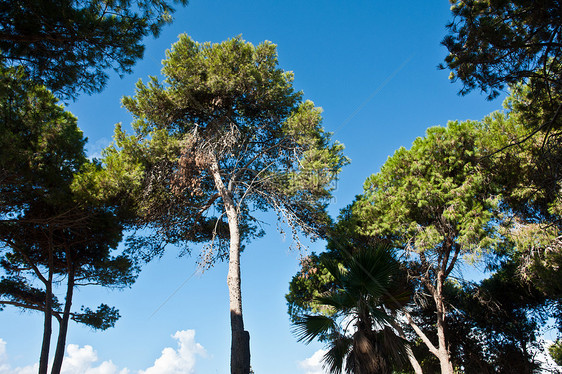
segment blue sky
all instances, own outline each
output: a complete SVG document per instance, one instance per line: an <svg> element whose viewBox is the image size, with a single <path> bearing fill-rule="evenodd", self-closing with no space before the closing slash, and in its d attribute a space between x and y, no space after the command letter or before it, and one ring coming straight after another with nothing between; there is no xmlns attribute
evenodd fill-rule
<svg viewBox="0 0 562 374"><path fill-rule="evenodd" d="M460 85L448 82L448 72L436 69L447 53L440 43L446 32L445 26L450 17L448 0L411 1L246 1L191 0L187 7L178 10L173 25L166 27L158 39L147 39L145 58L136 65L133 73L121 79L114 74L102 94L83 96L69 105L89 141L89 155L97 155L111 140L115 123L121 122L127 127L132 117L120 106L120 97L133 94L135 81L159 74L165 51L184 31L197 41L219 42L238 35L255 44L268 40L278 45L280 67L295 72L295 87L324 109L324 127L346 146L346 154L352 161L341 174L330 211L334 216L360 192L367 176L378 171L388 156L401 146L409 147L416 137L423 136L427 127L446 124L450 120L476 120L501 107L501 98L490 103L478 92L462 97L457 95ZM164 257L147 265L132 288L122 291L83 288L76 292L75 305L97 306L102 302L118 307L122 316L116 327L104 332L96 332L76 324L69 326L66 373L112 374L229 373L230 328L225 263L220 263L202 275L197 271L195 247L193 257L180 257L172 247ZM321 344L299 344L291 333L284 297L290 280L299 268L299 253L289 249L291 242L276 232L275 215L263 216L268 223L266 236L249 244L242 256L243 307L246 326L251 336L252 366L257 374L321 373L315 364ZM8 307L0 315L0 374L23 374L38 360L42 329L41 315L34 313L22 313ZM322 251L323 242L310 243L313 250Z"/></svg>

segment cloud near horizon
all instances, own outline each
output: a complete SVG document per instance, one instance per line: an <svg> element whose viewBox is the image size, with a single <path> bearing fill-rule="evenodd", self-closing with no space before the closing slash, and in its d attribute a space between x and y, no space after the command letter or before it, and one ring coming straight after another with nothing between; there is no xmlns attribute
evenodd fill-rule
<svg viewBox="0 0 562 374"><path fill-rule="evenodd" d="M178 346L177 350L168 347L163 350L160 357L155 361L153 366L145 370L141 370L138 374L191 374L195 373L195 365L197 356L206 357L207 355L206 351L200 344L195 342L195 330L185 330L176 332L172 337L178 341Z"/></svg>
<svg viewBox="0 0 562 374"><path fill-rule="evenodd" d="M166 347L161 351L161 356L154 361L154 365L144 370L140 370L135 374L194 374L197 357L208 357L205 348L200 344L195 341L195 330L183 330L177 332L172 336L177 342L177 348ZM120 369L110 360L102 362L98 364L99 359L97 353L92 346L86 345L83 347L70 343L67 347L67 352L63 362L61 374L130 374L134 373L127 368ZM6 347L7 343L0 337L0 374L36 374L38 369L38 364L14 368L10 365Z"/></svg>
<svg viewBox="0 0 562 374"><path fill-rule="evenodd" d="M298 361L298 366L305 371L305 374L325 374L326 372L322 367L322 359L326 352L326 350L321 349L316 351L312 356L302 361Z"/></svg>

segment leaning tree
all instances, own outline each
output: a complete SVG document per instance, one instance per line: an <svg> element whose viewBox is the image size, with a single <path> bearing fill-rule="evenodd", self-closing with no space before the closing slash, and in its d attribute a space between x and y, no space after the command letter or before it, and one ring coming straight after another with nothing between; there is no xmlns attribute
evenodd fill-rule
<svg viewBox="0 0 562 374"><path fill-rule="evenodd" d="M416 139L410 149L400 148L382 167L380 172L368 178L364 185L365 193L354 205L353 210L361 223L361 231L365 234L390 240L396 248L402 249L410 262L408 266L411 278L420 282L430 296L435 313L433 322L436 328L436 337L430 337L419 328L411 317L407 315L409 323L430 351L439 361L442 373L454 373L447 333L448 304L444 292L445 284L464 255L473 255L491 248L494 244L494 226L491 222L497 218L492 212L498 203L491 198L490 177L481 166L476 141L479 134L479 123L467 121L462 123L452 122L446 127L431 127L425 137Z"/></svg>
<svg viewBox="0 0 562 374"><path fill-rule="evenodd" d="M128 136L118 126L114 145L106 150L105 161L108 169L106 183L115 183L115 191L127 191L142 218L137 222L156 229L152 243L173 243L206 242L211 243L202 254L202 263L209 264L219 258L229 258L228 279L232 336L231 373L247 373L250 369L249 335L243 324L240 265L240 254L244 240L260 234L255 216L256 211L274 210L297 238L299 233L319 234L328 220L325 209L331 196L332 182L347 159L342 155L343 145L330 141L330 135L321 128L321 110L308 101L302 101L302 93L295 91L292 86L293 74L279 69L275 45L267 41L255 46L237 37L218 44L196 43L186 35L182 35L167 53L162 72L166 78L161 82L153 76L148 83L138 82L135 96L123 98L123 104L134 116L134 135ZM138 241L133 244L144 245L146 241Z"/></svg>

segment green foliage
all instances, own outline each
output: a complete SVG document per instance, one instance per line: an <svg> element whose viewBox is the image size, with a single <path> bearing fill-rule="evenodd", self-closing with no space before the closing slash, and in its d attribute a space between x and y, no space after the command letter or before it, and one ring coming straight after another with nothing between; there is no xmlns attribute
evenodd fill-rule
<svg viewBox="0 0 562 374"><path fill-rule="evenodd" d="M124 105L137 119L134 125L136 130L141 133L152 130L152 127L169 129L173 132L185 132L185 127L189 127L196 123L209 132L228 130L226 126L207 126L223 117L234 118L248 127L252 124L257 125L264 121L274 121L271 115L275 113L282 118L288 115L301 95L294 92L291 86L292 73L283 71L276 67L277 61L275 46L271 43L267 42L255 47L238 37L219 44L198 44L185 35L180 35L179 41L168 51L162 72L166 77L165 84L170 85L168 90L153 76L147 86L139 81L134 99L129 97L123 99Z"/></svg>
<svg viewBox="0 0 562 374"><path fill-rule="evenodd" d="M157 36L163 25L171 22L171 15L174 10L168 1L160 0L124 0L110 1L90 0L86 1L68 0L15 0L0 2L0 63L23 66L32 79L45 85L55 92L68 97L75 97L79 91L89 93L101 91L108 78L105 69L112 68L119 74L130 73L135 62L143 56L144 47L141 43L143 38L149 34ZM175 0L175 2L185 5L187 0Z"/></svg>
<svg viewBox="0 0 562 374"><path fill-rule="evenodd" d="M483 140L488 151L486 168L501 197L501 209L510 217L512 224L501 234L511 242L500 253L518 264L520 276L545 293L552 302L559 303L560 293L559 269L562 202L561 194L562 136L562 85L561 36L560 29L562 10L560 1L489 1L485 0L469 1L452 1L453 22L449 25L450 34L442 41L450 52L444 62L452 70L451 79L459 79L464 83L463 94L477 88L489 93L489 98L494 98L505 85L511 86L511 96L506 100L507 116L497 114L486 119L487 134Z"/></svg>
<svg viewBox="0 0 562 374"><path fill-rule="evenodd" d="M58 352L64 352L66 324L71 316L77 321L102 329L113 326L118 316L117 311L104 305L95 313L86 308L82 313L71 312L72 294L75 287L90 284L121 288L134 283L138 269L136 265L127 255L114 256L113 252L121 241L125 223L130 216L112 201L99 198L107 195L88 191L83 184L75 184L82 188L73 188L74 177L79 173L100 168L87 160L84 154L85 140L74 116L63 109L49 91L26 78L22 68L2 68L0 76L0 143L0 249L0 264L2 271L0 282L0 305L44 312L47 323L53 315L61 323ZM66 284L66 302L59 302L54 295L57 286ZM49 342L50 328L44 331ZM49 358L42 355L42 361Z"/></svg>
<svg viewBox="0 0 562 374"><path fill-rule="evenodd" d="M301 93L295 92L292 86L293 74L277 68L276 46L269 42L254 46L238 37L216 44L195 42L186 35L180 35L179 40L167 53L162 72L166 78L162 83L152 76L148 83L138 82L135 97L124 97L123 104L134 116L134 135L127 135L117 128L114 145L106 150L104 161L108 173L124 177L113 191L131 196L141 217L139 224L158 228L159 241L178 243L215 241L219 248L225 247L228 233L224 203L210 169L217 163L225 187L237 206L242 237L246 239L261 234L252 215L252 211L274 209L286 223L307 233L319 232L327 221L325 209L331 190L330 184L347 160L341 153L344 146L330 141L330 135L322 130L320 111L310 102L301 100ZM213 254L214 258L224 257L225 253L220 250Z"/></svg>
<svg viewBox="0 0 562 374"><path fill-rule="evenodd" d="M540 329L546 316L546 308L545 299L538 290L531 285L520 280L516 273L516 267L512 264L479 283L462 282L447 282L444 291L449 312L446 322L451 359L455 368L461 368L464 373L533 373L540 368L540 363L535 357L535 352L541 350ZM424 372L440 372L439 363L435 356L431 355L412 330L405 325L405 333L411 343L412 349ZM428 335L433 334L435 329L434 307L427 303L419 303L410 313L419 327Z"/></svg>
<svg viewBox="0 0 562 374"><path fill-rule="evenodd" d="M295 92L292 86L293 74L278 68L276 48L270 41L254 46L238 37L216 44L195 42L186 35L180 35L179 40L167 53L162 72L165 77L163 82L152 76L148 83L138 82L134 96L123 98L123 104L134 116L134 135L128 136L117 129L114 143L106 153L107 172L122 175L125 169L134 169L143 174L132 184L136 188L126 193L136 203L137 225L154 229L152 237L130 243L137 247L148 243L157 253L142 253L144 259L160 253L166 243L180 244L188 252L187 245L192 242L210 242L200 259L201 265L210 266L218 259L229 257L229 291L232 329L231 372L250 372L249 334L244 329L241 304L240 269L240 253L246 240L264 234L256 224L255 210L275 210L279 219L288 225L298 243L298 234L319 235L330 220L325 210L333 189L330 184L348 160L342 154L343 146L330 140L331 135L322 130L320 111L310 102L303 102L301 93ZM129 160L130 166L121 164L121 160Z"/></svg>
<svg viewBox="0 0 562 374"><path fill-rule="evenodd" d="M506 373L515 371L519 373L533 373L541 365L534 357L534 351L541 349L540 328L545 324L547 317L547 299L537 288L517 276L517 263L506 263L499 271L478 284L470 284L450 287L448 291L448 299L451 304L451 313L447 328L452 332L450 342L453 347L454 356L460 366L471 368L473 372L486 372L481 368L487 368L487 372Z"/></svg>
<svg viewBox="0 0 562 374"><path fill-rule="evenodd" d="M504 203L525 221L534 222L546 221L556 222L562 211L562 200L559 193L561 180L559 176L562 162L562 149L559 142L561 137L554 129L550 133L536 132L529 134L529 119L528 114L532 110L539 114L539 108L521 108L525 100L517 88L511 96L506 99L505 107L509 110L508 114L496 113L485 118L483 122L486 132L482 139L482 145L487 151L487 167L501 193Z"/></svg>
<svg viewBox="0 0 562 374"><path fill-rule="evenodd" d="M426 320L413 320L416 324L428 327L423 334L416 330L416 334L425 339L424 343L438 360L442 371L448 366L463 365L456 363L451 344L455 337L447 322L454 314L447 305L451 296L447 294L447 280L462 257L473 260L481 258L492 259L498 253L508 252L515 247L513 238L514 228L513 211L508 208L509 194L505 199L501 192L508 192L502 182L507 175L494 174L496 159L489 156L497 144L491 144L491 128L505 126L504 117L498 114L487 122L450 122L446 128L436 127L428 129L425 137L416 139L410 149L400 148L383 166L380 172L368 178L364 185L365 193L353 206L353 214L360 225L358 229L365 235L384 238L403 250L409 261L407 268L410 278L417 283L416 296L419 306L429 307L423 295L430 294L433 311ZM507 166L499 169L513 173L519 172L518 167L525 168L529 163L518 164L515 160L508 160ZM438 338L438 350L428 337L436 333ZM514 134L508 132L498 132L505 138Z"/></svg>
<svg viewBox="0 0 562 374"><path fill-rule="evenodd" d="M517 122L519 136L511 136L511 141L498 146L494 151L501 152L507 149L512 158L523 159L517 154L522 152L520 147L525 148L525 174L515 174L515 180L527 179L527 191L516 208L524 211L526 197L533 202L529 207L543 210L540 214L560 215L562 204L560 200L560 190L562 129L562 43L560 30L562 7L558 1L490 1L486 0L468 1L453 1L452 11L455 18L449 26L450 33L442 43L450 50L445 63L452 70L451 79L459 79L465 84L460 93L466 93L477 87L489 93L489 98L494 98L505 85L509 85L512 92L506 103L510 118ZM533 143L532 147L526 146L527 142Z"/></svg>
<svg viewBox="0 0 562 374"><path fill-rule="evenodd" d="M86 325L91 327L95 329L106 330L107 328L114 327L116 321L119 319L120 315L116 309L105 304L101 304L95 312L88 308L82 307L81 313L75 315L71 318L75 321Z"/></svg>
<svg viewBox="0 0 562 374"><path fill-rule="evenodd" d="M59 199L68 192L68 185L73 175L86 160L84 150L85 139L76 124L76 119L70 112L65 112L51 93L43 87L37 85L26 79L22 68L0 68L0 213L5 214L19 211L30 201L40 197L52 201Z"/></svg>
<svg viewBox="0 0 562 374"><path fill-rule="evenodd" d="M46 298L46 294L44 290L31 286L26 280L19 277L11 276L13 277L2 277L0 280L0 296L1 300L7 300L23 308L30 309L41 309L44 305ZM54 309L60 309L61 305L55 296L51 294L51 302ZM0 302L0 311L2 305ZM7 266L3 263L3 267Z"/></svg>
<svg viewBox="0 0 562 374"><path fill-rule="evenodd" d="M454 19L448 26L449 34L441 43L447 47L449 54L445 60L446 66L452 70L451 79L460 79L465 84L460 93L464 94L476 88L489 92L489 98L495 98L506 84L516 84L531 78L535 79L532 91L541 92L549 91L561 92L562 84L561 54L562 38L560 30L562 7L558 0L537 1L515 0L451 0Z"/></svg>
<svg viewBox="0 0 562 374"><path fill-rule="evenodd" d="M476 253L488 248L494 241L491 223L496 202L489 197L489 177L479 166L479 156L476 141L480 126L474 122L450 122L446 128L436 127L428 129L426 137L416 139L409 151L401 147L383 166L380 172L369 177L365 183L365 195L355 204L354 211L364 224L363 231L367 235L388 237L400 248L421 252L434 250L439 251L443 242L458 245L464 253Z"/></svg>
<svg viewBox="0 0 562 374"><path fill-rule="evenodd" d="M324 314L329 316L333 314L333 310L325 305L318 302L318 298L324 294L336 291L336 284L334 276L324 264L337 262L341 268L353 254L359 251L368 251L385 243L377 239L358 233L360 226L356 216L352 212L352 204L341 211L337 221L329 228L326 234L327 246L327 251L317 255L313 253L301 259L301 268L293 277L289 285L289 293L285 295L287 302L289 315L293 324L308 314ZM326 336L320 335L316 338L322 341L326 340Z"/></svg>
<svg viewBox="0 0 562 374"><path fill-rule="evenodd" d="M330 309L317 302L319 296L334 288L334 279L326 267L322 265L324 258L332 254L324 253L317 255L313 253L305 257L301 261L301 269L292 279L289 286L289 293L285 296L287 301L289 315L293 323L297 321L307 313L319 313L330 314Z"/></svg>
<svg viewBox="0 0 562 374"><path fill-rule="evenodd" d="M552 358L556 363L558 365L562 366L562 341L560 340L559 340L548 348L549 352Z"/></svg>
<svg viewBox="0 0 562 374"><path fill-rule="evenodd" d="M484 119L483 123L485 132L481 138L480 147L488 150L481 163L488 172L492 184L501 198L499 207L505 216L504 224L500 230L504 244L496 251L502 261L515 262L518 266L517 275L540 290L554 303L560 298L561 285L559 272L562 249L560 245L562 201L560 194L560 167L562 160L561 150L554 130L549 136L539 132L528 136L528 109L520 109L523 101L521 94L528 89L521 85L506 101L506 106L510 111L506 114L496 113ZM528 138L523 142L517 141L523 137Z"/></svg>
<svg viewBox="0 0 562 374"><path fill-rule="evenodd" d="M526 87L521 85L507 101L508 114L494 113L480 122L449 123L446 128L429 128L426 137L416 139L410 150L400 148L383 166L380 172L370 177L365 184L365 194L354 203L352 209L358 231L366 235L390 241L410 255L409 272L411 279L417 282L418 311L411 311L415 321L428 336L435 331L435 311L421 295L430 293L438 312L443 314L443 329L453 365L477 372L494 372L507 367L518 367L520 372L531 372L536 365L529 352L537 346L537 334L549 316L559 318L560 209L559 146L554 124L550 135L538 132L529 133L530 106L524 107ZM443 282L454 269L458 257L463 254L472 259L483 258L496 274L479 285L456 290L452 283ZM423 367L428 370L438 361L421 353ZM456 338L468 336L463 343ZM448 306L438 306L442 299Z"/></svg>

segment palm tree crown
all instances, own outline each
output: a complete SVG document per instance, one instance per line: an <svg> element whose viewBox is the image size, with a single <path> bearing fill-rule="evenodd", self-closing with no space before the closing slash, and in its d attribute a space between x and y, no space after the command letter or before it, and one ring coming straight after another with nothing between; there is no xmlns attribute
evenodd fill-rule
<svg viewBox="0 0 562 374"><path fill-rule="evenodd" d="M309 344L313 339L328 340L328 350L324 357L324 363L331 373L365 374L391 373L393 365L400 365L406 361L405 341L397 336L393 327L395 312L403 307L409 300L409 294L400 279L400 267L391 250L387 247L380 245L370 245L351 251L344 251L342 263L326 255L321 259L320 266L324 266L334 278L333 285L329 291L316 298L315 302L322 306L323 313L309 314L305 315L294 323L294 330L299 340Z"/></svg>

